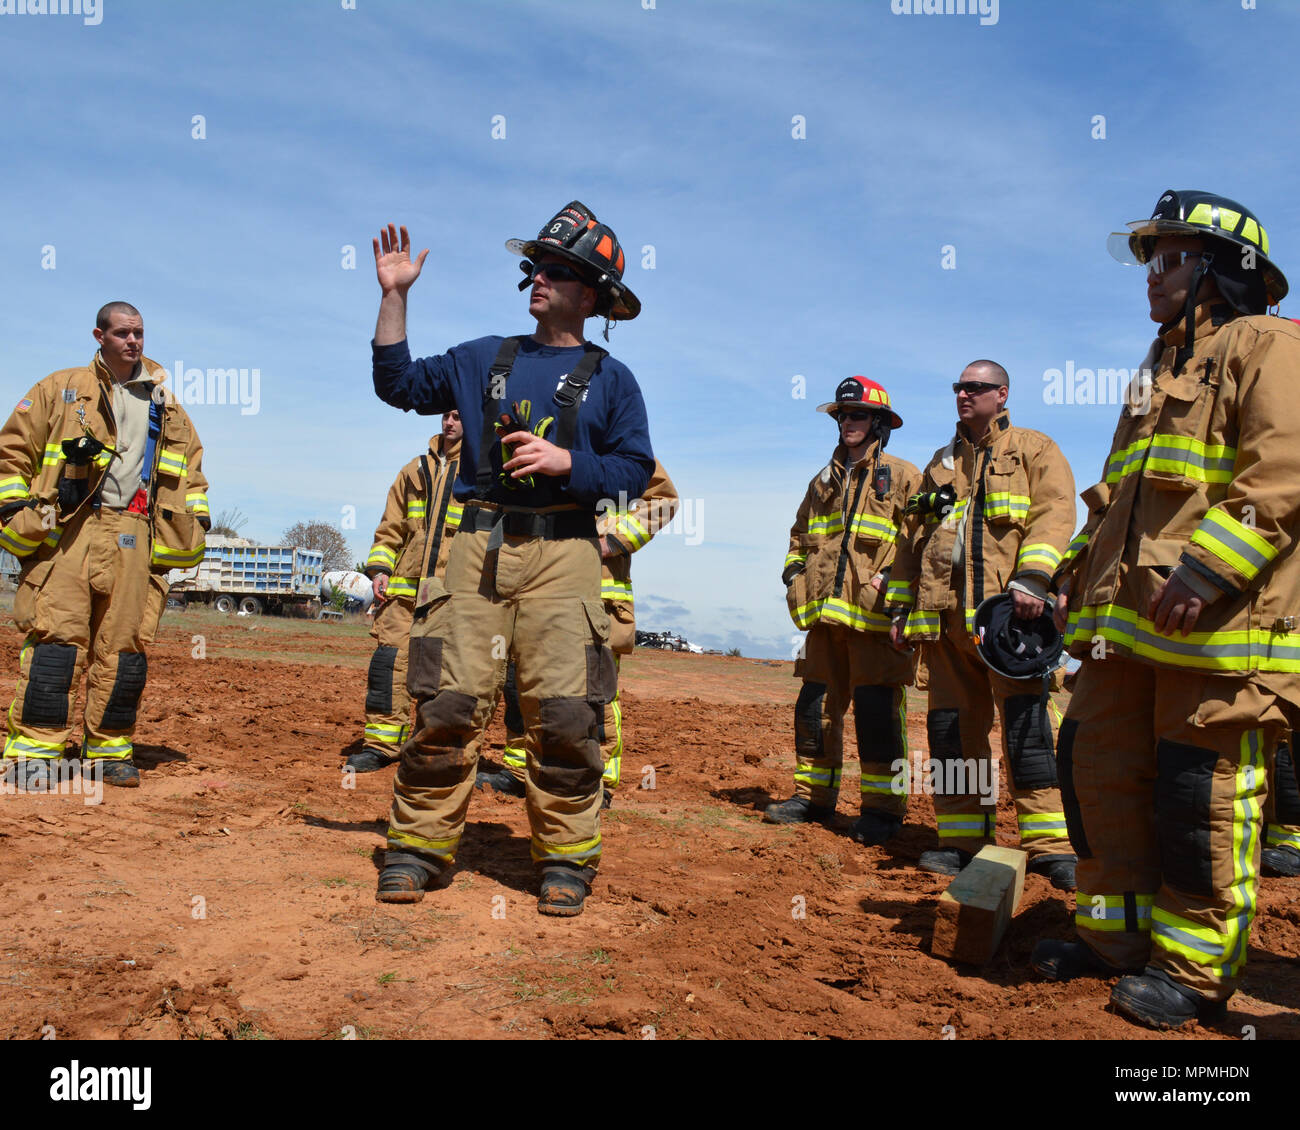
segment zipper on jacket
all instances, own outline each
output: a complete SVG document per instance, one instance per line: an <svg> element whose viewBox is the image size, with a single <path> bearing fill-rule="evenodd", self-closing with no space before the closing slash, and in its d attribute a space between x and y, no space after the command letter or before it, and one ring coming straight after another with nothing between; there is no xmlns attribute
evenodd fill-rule
<svg viewBox="0 0 1300 1130"><path fill-rule="evenodd" d="M962 610L963 616L967 608L974 610L983 601L984 587L984 565L982 555L983 527L986 487L985 478L991 456L991 445L985 449L983 462L978 472L976 484L968 514L968 523L971 531L970 539L971 568L970 573L973 602L966 604ZM974 458L978 462L978 451Z"/></svg>

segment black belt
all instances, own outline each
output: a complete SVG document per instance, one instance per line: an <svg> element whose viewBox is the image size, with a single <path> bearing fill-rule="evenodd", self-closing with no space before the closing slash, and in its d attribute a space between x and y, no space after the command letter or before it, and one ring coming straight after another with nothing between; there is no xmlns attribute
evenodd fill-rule
<svg viewBox="0 0 1300 1130"><path fill-rule="evenodd" d="M529 510L510 510L488 509L470 503L465 505L459 526L460 531L476 532L496 529L506 536L552 540L576 538L595 538L597 535L595 513L574 510L543 513Z"/></svg>

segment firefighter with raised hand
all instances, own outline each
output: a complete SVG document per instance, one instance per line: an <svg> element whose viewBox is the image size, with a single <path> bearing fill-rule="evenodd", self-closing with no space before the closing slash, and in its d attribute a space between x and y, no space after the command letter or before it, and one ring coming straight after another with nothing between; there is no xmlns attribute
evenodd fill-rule
<svg viewBox="0 0 1300 1130"><path fill-rule="evenodd" d="M1167 190L1151 216L1110 237L1112 253L1123 261L1146 265L1149 317L1161 328L1149 356L1155 371L1137 380L1120 415L1102 481L1082 494L1090 515L1060 573L1056 616L1071 652L1082 661L1058 744L1070 838L1080 853L1075 941L1040 940L1030 960L1036 970L1054 980L1129 973L1115 984L1110 1001L1127 1017L1161 1029L1222 1015L1243 971L1256 903L1267 757L1300 698L1300 555L1295 552L1300 516L1300 420L1295 409L1300 379L1300 329L1265 312L1287 294L1286 278L1268 257L1268 238L1257 217L1242 205L1210 192Z"/></svg>
<svg viewBox="0 0 1300 1130"><path fill-rule="evenodd" d="M633 653L636 635L634 601L631 574L631 556L643 548L673 517L680 503L676 489L658 459L643 497L607 507L598 516L597 525L602 563L601 597L611 623L610 646L618 672L622 656ZM504 683L506 742L503 751L503 768L496 772L478 772L475 787L490 786L495 792L521 797L525 795L526 749L514 665L509 664ZM623 711L616 686L614 697L606 707L600 733L603 769L604 807L609 807L620 781L624 742Z"/></svg>
<svg viewBox="0 0 1300 1130"><path fill-rule="evenodd" d="M840 787L845 712L853 704L860 765L860 815L850 831L853 839L862 844L883 844L900 829L907 804L906 791L899 788L900 764L906 767L906 686L914 680L914 660L889 646L890 619L884 608L885 585L908 498L918 489L921 474L913 464L884 452L892 431L903 425L882 385L860 375L841 381L833 401L818 407L836 420L840 439L828 464L812 479L797 513L782 576L793 622L808 633L795 674L804 680L795 706L795 793L790 799L768 805L762 816L765 822L785 824L832 820Z"/></svg>
<svg viewBox="0 0 1300 1130"><path fill-rule="evenodd" d="M405 340L406 296L428 252L411 262L409 235L390 226L373 242L382 299L373 349L375 391L394 407L428 413L459 409L465 431L454 495L464 508L444 581L425 577L417 602L430 610L413 628L408 682L417 703L417 732L402 748L378 900L392 902L418 901L454 860L474 784L478 745L507 658L514 658L528 745L527 796L532 858L541 870L540 913L566 916L581 913L601 855L601 762L599 724L616 685L608 618L601 604L601 559L594 518L599 499L641 496L654 466L643 396L630 370L582 336L585 319L627 320L639 314L640 303L621 279L625 256L613 231L576 200L552 217L534 240L511 240L506 247L521 257L535 330L529 335L482 338L455 346L446 354L412 361Z"/></svg>
<svg viewBox="0 0 1300 1130"><path fill-rule="evenodd" d="M366 717L362 748L346 758L345 767L357 772L372 772L394 764L403 741L409 736L410 699L407 689L407 665L410 635L420 580L427 575L443 577L452 539L459 524L461 508L451 495L457 473L462 430L458 411L444 413L440 434L430 439L427 452L406 464L390 488L384 511L365 564L366 574L372 581L376 609L370 634L378 641L369 666L365 707Z"/></svg>
<svg viewBox="0 0 1300 1130"><path fill-rule="evenodd" d="M140 782L132 739L147 674L146 647L153 639L165 605L169 569L195 567L204 556L204 535L210 524L201 446L189 416L165 387L166 371L143 354L143 321L136 307L117 300L99 309L93 335L99 347L89 366L56 371L39 382L19 402L0 434L0 544L23 563L13 608L14 623L26 634L3 754L7 780L31 790L49 786L52 763L64 755L80 676L87 672L81 769L117 786L136 787Z"/></svg>
<svg viewBox="0 0 1300 1130"><path fill-rule="evenodd" d="M1074 486L1068 462L1047 435L1012 425L1006 408L1010 381L1003 366L981 359L968 365L953 386L959 420L953 438L936 452L925 471L907 536L901 541L887 595L894 619L890 637L897 646L921 640L928 677L927 731L930 759L938 770L934 797L940 847L921 854L919 867L938 874L955 874L985 845L995 842L997 793L989 743L995 703L1001 717L1003 750L1029 870L1044 874L1058 889L1073 890L1076 858L1067 839L1048 712L1050 703L1038 676L1012 679L985 664L973 637L976 611L988 597L1009 592L1015 618L1033 622L1043 615L1049 583L1067 547L1075 525Z"/></svg>

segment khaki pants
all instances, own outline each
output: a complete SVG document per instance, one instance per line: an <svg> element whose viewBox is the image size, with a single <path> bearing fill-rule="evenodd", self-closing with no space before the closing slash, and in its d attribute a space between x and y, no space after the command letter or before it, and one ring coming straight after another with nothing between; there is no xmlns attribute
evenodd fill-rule
<svg viewBox="0 0 1300 1130"><path fill-rule="evenodd" d="M1031 859L1071 853L1058 781L1048 707L1043 706L1041 679L1011 680L992 671L980 656L960 610L943 613L943 633L938 641L922 643L928 674L928 705L927 726L930 764L940 847L976 852L995 840L998 787L997 765L992 761L989 740L996 705L1002 725L1002 751L1018 818L1020 842Z"/></svg>
<svg viewBox="0 0 1300 1130"><path fill-rule="evenodd" d="M452 543L444 593L435 592L429 614L413 626L408 679L417 707L417 732L402 748L388 835L389 863L409 853L443 867L453 860L463 829L475 776L479 745L508 656L514 658L528 750L526 803L530 821L532 858L539 864L566 863L579 867L590 881L599 863L602 760L597 735L602 710L614 693L614 661L607 645L610 624L600 602L600 559L595 539L506 538L498 550L488 552L489 531L461 531Z"/></svg>
<svg viewBox="0 0 1300 1130"><path fill-rule="evenodd" d="M370 633L378 645L370 660L365 705L366 720L363 746L386 757L395 758L410 732L410 712L411 700L407 687L407 671L413 607L409 600L390 598L376 612Z"/></svg>
<svg viewBox="0 0 1300 1130"><path fill-rule="evenodd" d="M133 753L132 737L147 676L146 646L153 639L166 602L166 578L150 573L148 523L143 515L105 509L86 511L71 520L50 556L25 565L14 601L14 622L26 634L14 702L9 711L4 757L60 758L73 728L72 709L82 673L88 673L84 721L85 757L129 760Z"/></svg>
<svg viewBox="0 0 1300 1130"><path fill-rule="evenodd" d="M906 685L913 681L913 657L894 651L884 633L854 630L842 625L817 622L810 630L794 674L804 680L795 708L796 761L794 794L820 806L834 807L838 799L843 759L843 726L846 710L853 704L858 754L861 766L861 808L905 815L907 801Z"/></svg>
<svg viewBox="0 0 1300 1130"><path fill-rule="evenodd" d="M505 703L506 740L502 753L503 766L518 780L523 781L526 775L527 745L512 663L506 674L502 693ZM622 709L616 683L614 696L604 709L603 720L598 737L604 766L602 777L604 787L613 790L619 785L621 778L621 761L623 750ZM616 678L622 656L615 652L614 657Z"/></svg>
<svg viewBox="0 0 1300 1130"><path fill-rule="evenodd" d="M1180 983L1218 1001L1230 997L1245 963L1250 924L1255 914L1267 754L1285 725L1274 697L1252 681L1159 667L1115 656L1083 662L1060 735L1060 765L1071 839L1079 853L1076 922L1080 938L1114 966L1158 966Z"/></svg>

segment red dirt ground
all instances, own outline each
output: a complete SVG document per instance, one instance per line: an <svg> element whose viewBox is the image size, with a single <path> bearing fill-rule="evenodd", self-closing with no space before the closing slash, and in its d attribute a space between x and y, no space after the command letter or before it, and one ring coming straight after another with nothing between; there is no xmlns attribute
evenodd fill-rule
<svg viewBox="0 0 1300 1130"><path fill-rule="evenodd" d="M1072 905L1034 875L1001 951L987 970L951 965L928 954L935 904L945 882L911 866L934 841L931 803L916 797L903 834L891 848L861 848L848 840L857 770L847 771L838 827L775 828L761 824L756 807L791 790L791 708L797 688L789 664L640 651L623 665L628 747L622 788L605 819L605 860L586 913L574 920L538 916L523 802L476 793L462 852L450 884L410 907L377 904L373 893L391 786L391 770L357 777L353 790L342 787L340 753L359 733L370 642L362 626L231 618L194 610L168 613L154 651L137 735L143 787L108 790L97 807L74 795L0 797L0 982L8 986L0 1036L35 1039L50 1025L59 1038L770 1037L1239 1039L1248 1024L1260 1039L1299 1036L1300 881L1265 880L1245 981L1225 1025L1159 1037L1107 1012L1108 983L1045 984L1034 979L1026 960L1038 936L1069 936ZM11 696L20 640L9 621L0 631L0 695ZM908 710L912 741L923 739L923 699ZM1014 814L1004 801L1001 842L1014 844ZM654 791L640 788L644 766L654 766ZM807 917L792 914L801 895Z"/></svg>

